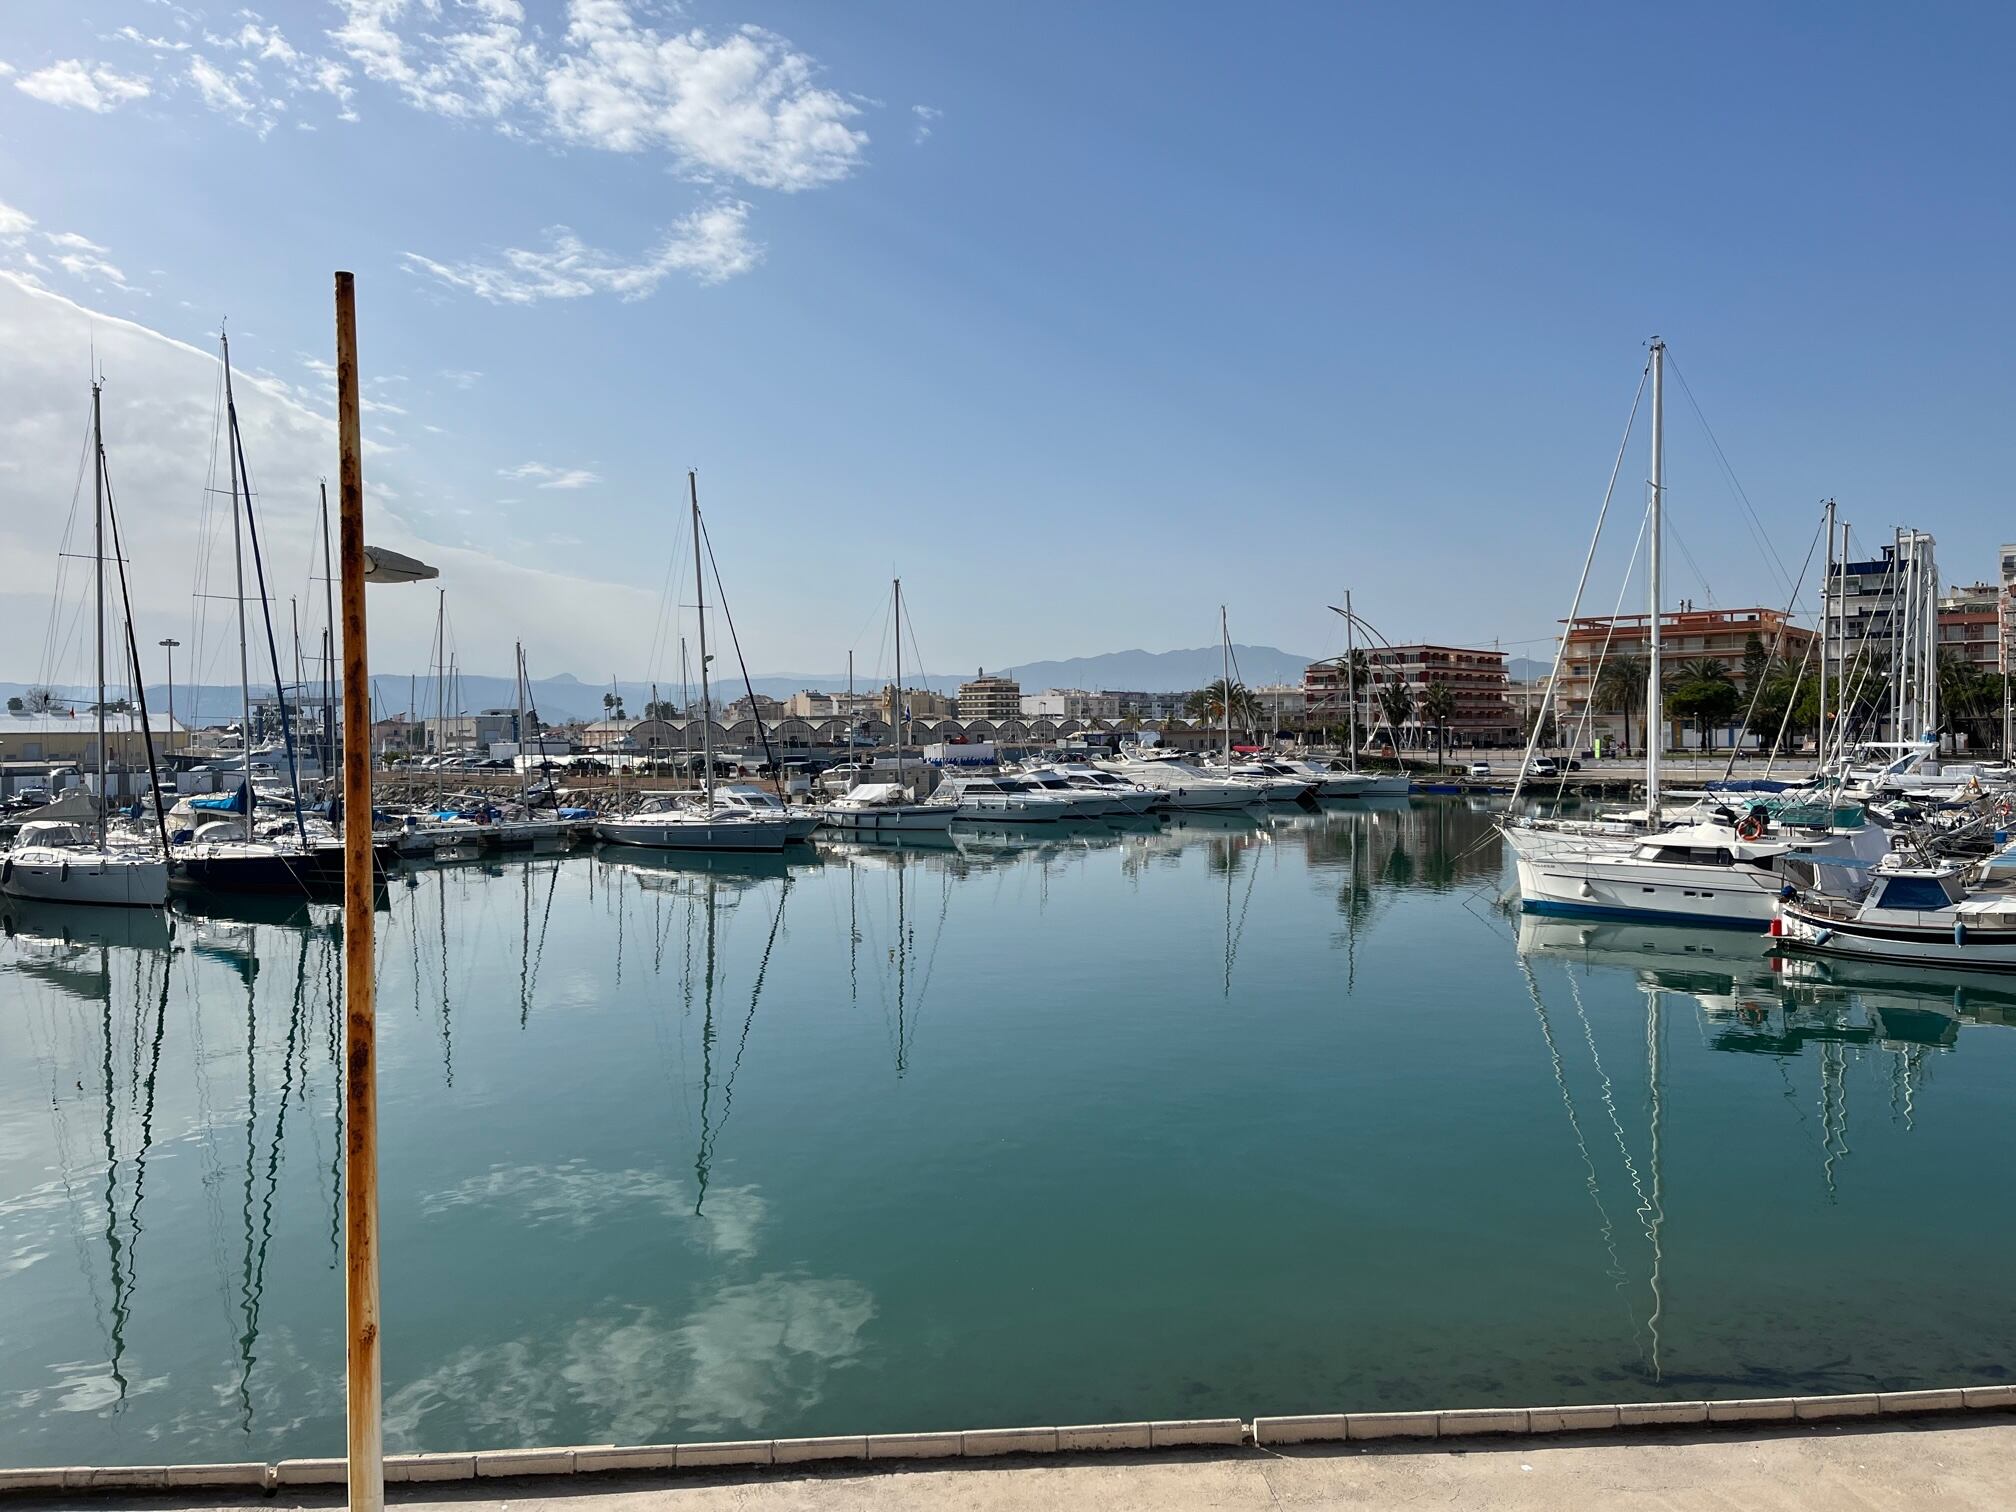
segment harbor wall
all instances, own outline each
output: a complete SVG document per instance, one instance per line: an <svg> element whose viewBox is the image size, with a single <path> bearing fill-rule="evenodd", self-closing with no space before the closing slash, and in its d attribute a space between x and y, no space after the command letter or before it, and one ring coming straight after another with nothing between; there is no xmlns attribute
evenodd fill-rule
<svg viewBox="0 0 2016 1512"><path fill-rule="evenodd" d="M384 1464L387 1483L448 1482L625 1472L738 1469L807 1464L1242 1447L1265 1448L1316 1442L1432 1441L1655 1429L1743 1428L1945 1415L2016 1414L2016 1385L1996 1385L1844 1395L1300 1415L1202 1419L632 1446L598 1445L388 1455ZM347 1465L339 1457L258 1462L120 1467L47 1467L0 1470L0 1494L202 1489L263 1491L344 1484Z"/></svg>

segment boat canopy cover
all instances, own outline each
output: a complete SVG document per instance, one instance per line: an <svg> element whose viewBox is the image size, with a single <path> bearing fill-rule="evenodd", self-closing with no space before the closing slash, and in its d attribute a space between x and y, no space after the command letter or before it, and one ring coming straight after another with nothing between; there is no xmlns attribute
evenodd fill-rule
<svg viewBox="0 0 2016 1512"><path fill-rule="evenodd" d="M246 788L242 783L231 794L193 797L188 801L191 809L205 811L243 813L246 807Z"/></svg>
<svg viewBox="0 0 2016 1512"><path fill-rule="evenodd" d="M849 802L863 804L889 804L903 801L904 789L895 783L866 783L855 786L845 795Z"/></svg>
<svg viewBox="0 0 2016 1512"><path fill-rule="evenodd" d="M91 836L80 826L69 822L54 820L37 820L22 823L17 836L17 844L22 847L43 846L63 848L87 845Z"/></svg>
<svg viewBox="0 0 2016 1512"><path fill-rule="evenodd" d="M1705 784L1706 789L1712 792L1738 794L1743 793L1782 793L1795 790L1800 784L1772 779L1737 779L1725 781L1711 781Z"/></svg>

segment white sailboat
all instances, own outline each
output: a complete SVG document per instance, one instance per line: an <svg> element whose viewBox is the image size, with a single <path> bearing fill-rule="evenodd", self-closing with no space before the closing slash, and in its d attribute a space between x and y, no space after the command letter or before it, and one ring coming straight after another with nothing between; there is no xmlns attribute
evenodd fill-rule
<svg viewBox="0 0 2016 1512"><path fill-rule="evenodd" d="M959 810L957 804L935 796L919 803L911 794L904 772L910 725L909 708L902 685L901 652L903 633L901 578L893 581L893 624L897 740L895 781L859 783L842 797L819 808L819 821L826 827L844 832L876 834L911 834L946 830Z"/></svg>
<svg viewBox="0 0 2016 1512"><path fill-rule="evenodd" d="M751 852L781 851L791 836L792 820L786 813L717 804L704 583L704 561L696 473L688 471L696 587L703 746L703 802L691 807L668 795L653 800L634 813L597 820L594 831L603 842L664 849Z"/></svg>
<svg viewBox="0 0 2016 1512"><path fill-rule="evenodd" d="M1700 823L1667 830L1662 817L1662 737L1648 739L1644 812L1609 834L1508 823L1500 828L1515 857L1521 906L1532 912L1616 918L1664 918L1701 923L1748 924L1768 922L1789 879L1781 863L1790 856L1836 848L1832 841L1800 846L1764 836L1762 824ZM1651 446L1648 517L1649 621L1646 700L1650 718L1662 708L1663 382L1665 344L1655 338L1650 352Z"/></svg>
<svg viewBox="0 0 2016 1512"><path fill-rule="evenodd" d="M24 824L15 845L0 863L0 892L10 897L76 904L157 907L167 903L168 879L166 860L143 843L113 844L105 817L109 804L105 664L105 459L102 435L102 385L92 383L92 429L93 433L97 787L94 824L89 828L73 822L46 820Z"/></svg>

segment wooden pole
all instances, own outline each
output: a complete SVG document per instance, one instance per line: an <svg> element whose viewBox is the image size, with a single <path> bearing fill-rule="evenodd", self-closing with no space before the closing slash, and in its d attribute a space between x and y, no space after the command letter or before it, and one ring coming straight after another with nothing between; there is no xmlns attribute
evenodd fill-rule
<svg viewBox="0 0 2016 1512"><path fill-rule="evenodd" d="M365 591L366 568L361 461L361 413L353 274L335 274L339 441L341 642L342 646L344 907L346 1046L345 1252L347 1345L346 1401L349 1506L352 1512L383 1512L382 1403L378 1237L372 811Z"/></svg>

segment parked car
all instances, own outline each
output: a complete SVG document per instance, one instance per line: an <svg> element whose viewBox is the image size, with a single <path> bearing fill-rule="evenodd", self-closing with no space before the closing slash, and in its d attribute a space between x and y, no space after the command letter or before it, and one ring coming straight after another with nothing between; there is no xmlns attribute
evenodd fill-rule
<svg viewBox="0 0 2016 1512"><path fill-rule="evenodd" d="M1535 760L1529 769L1529 775L1536 778L1557 777L1561 775L1561 764L1552 757L1540 757Z"/></svg>
<svg viewBox="0 0 2016 1512"><path fill-rule="evenodd" d="M1467 771L1467 775L1474 778L1479 777L1490 777L1492 773L1492 768L1489 762L1483 761L1476 761L1469 764Z"/></svg>

